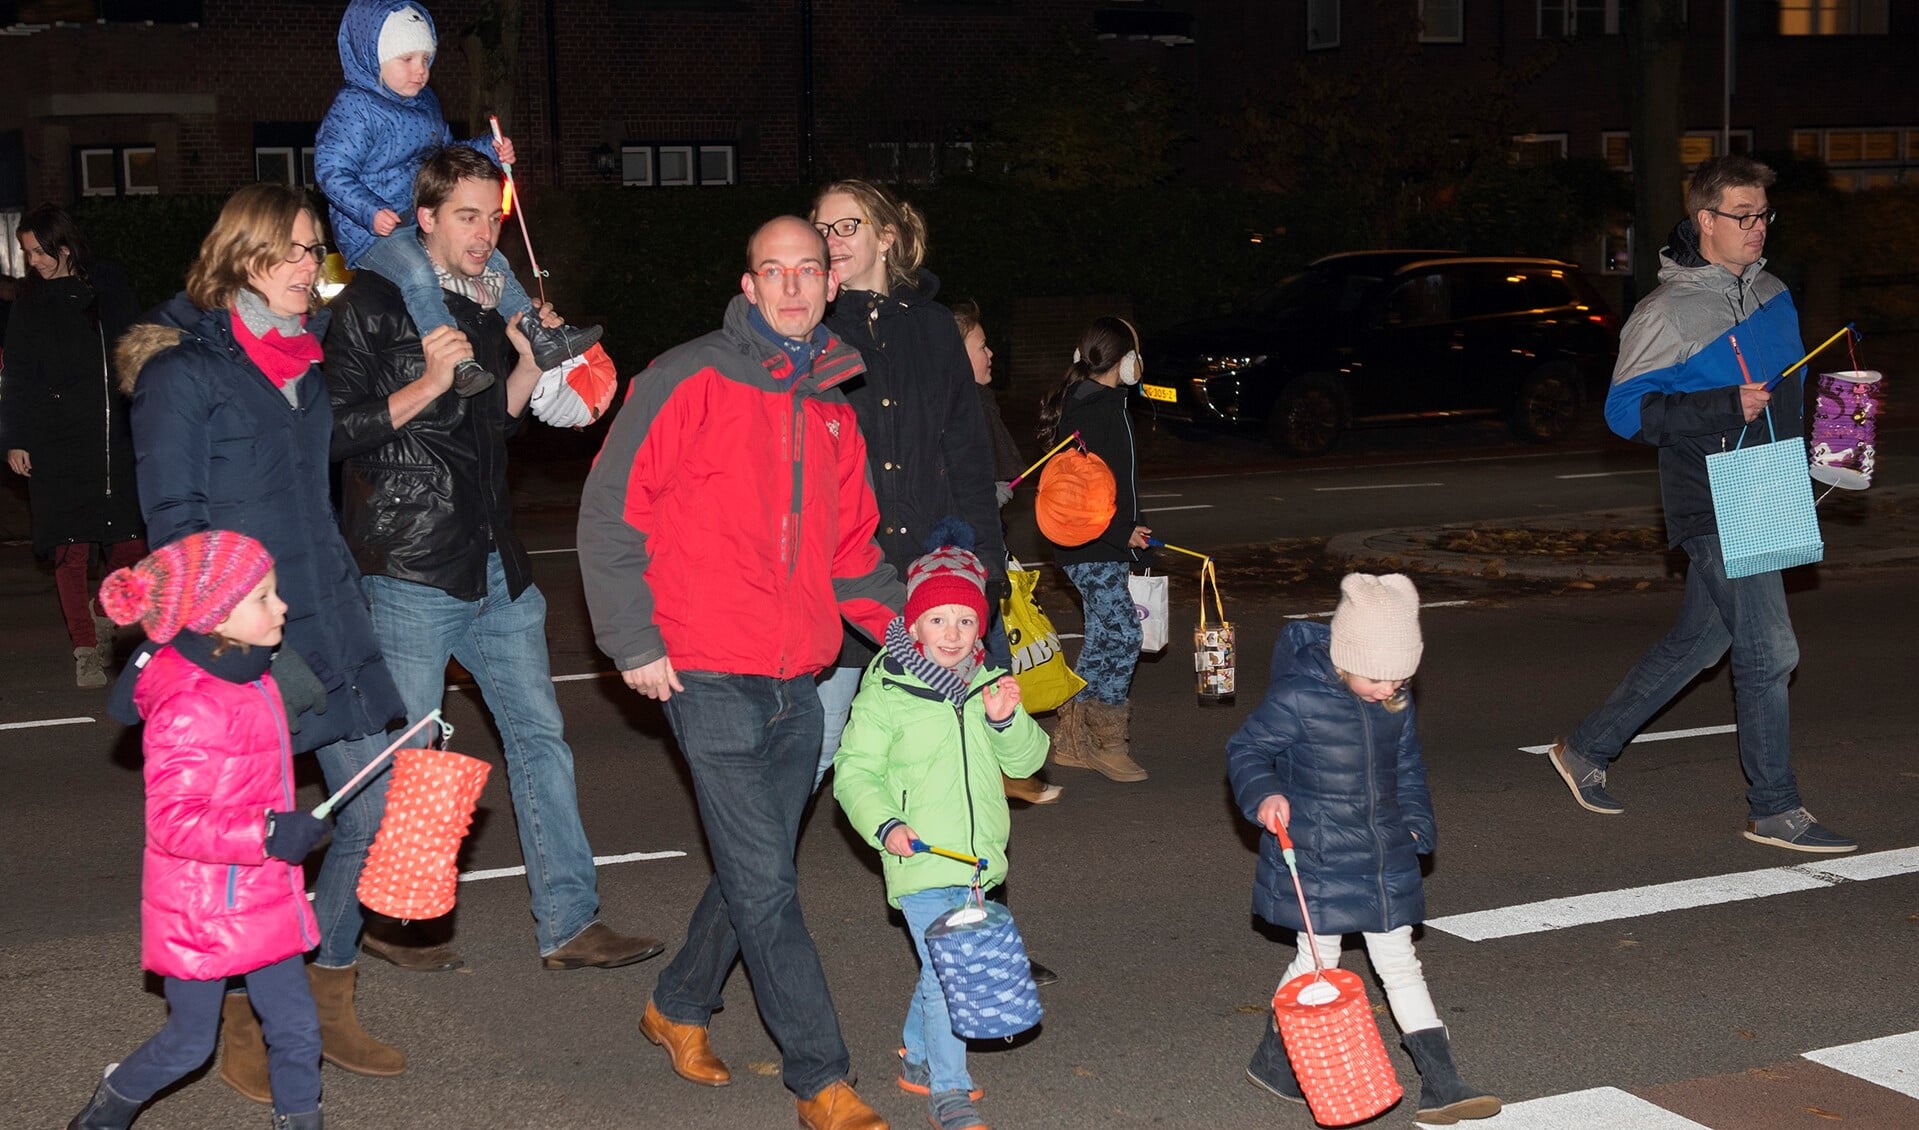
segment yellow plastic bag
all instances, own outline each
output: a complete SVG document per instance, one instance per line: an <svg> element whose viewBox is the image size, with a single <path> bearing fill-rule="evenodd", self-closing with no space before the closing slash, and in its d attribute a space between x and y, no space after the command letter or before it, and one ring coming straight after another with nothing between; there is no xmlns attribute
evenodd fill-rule
<svg viewBox="0 0 1919 1130"><path fill-rule="evenodd" d="M1023 705L1029 713L1035 714L1056 709L1077 694L1087 684L1072 669L1063 652L1055 628L1033 598L1040 573L1022 568L1014 561L1008 568L1012 594L1003 602L1002 611L1012 659L1012 671L1021 688Z"/></svg>

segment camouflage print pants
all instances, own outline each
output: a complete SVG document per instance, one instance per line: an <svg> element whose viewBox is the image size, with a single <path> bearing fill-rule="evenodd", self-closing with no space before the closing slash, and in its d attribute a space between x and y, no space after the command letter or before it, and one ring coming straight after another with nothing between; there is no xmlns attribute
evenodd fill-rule
<svg viewBox="0 0 1919 1130"><path fill-rule="evenodd" d="M1129 566L1122 562L1090 562L1064 565L1063 570L1081 594L1085 625L1084 641L1074 670L1089 684L1081 694L1108 705L1126 704L1130 685L1138 661L1141 635L1134 602L1128 589Z"/></svg>

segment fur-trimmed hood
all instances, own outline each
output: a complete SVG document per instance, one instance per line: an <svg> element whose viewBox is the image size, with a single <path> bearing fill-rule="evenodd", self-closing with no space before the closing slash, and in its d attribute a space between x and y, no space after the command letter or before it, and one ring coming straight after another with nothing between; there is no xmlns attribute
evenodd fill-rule
<svg viewBox="0 0 1919 1130"><path fill-rule="evenodd" d="M230 310L209 311L196 306L183 291L147 314L115 343L113 359L119 387L124 395L131 396L141 373L154 358L182 344L199 344L211 351L250 364L232 332ZM319 310L308 316L304 327L309 332L323 339L330 317L328 311Z"/></svg>

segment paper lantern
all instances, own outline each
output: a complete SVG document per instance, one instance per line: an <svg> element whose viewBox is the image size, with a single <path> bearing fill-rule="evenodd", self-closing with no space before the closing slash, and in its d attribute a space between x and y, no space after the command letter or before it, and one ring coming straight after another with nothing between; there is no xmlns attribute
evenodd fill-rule
<svg viewBox="0 0 1919 1130"><path fill-rule="evenodd" d="M999 902L986 902L983 908L973 902L939 916L925 932L926 945L945 999L953 1031L965 1039L1009 1038L1036 1025L1043 1015L1028 955L1010 912Z"/></svg>
<svg viewBox="0 0 1919 1130"><path fill-rule="evenodd" d="M455 752L426 749L404 749L397 752L381 824L367 855L357 890L360 903L376 912L399 920L432 919L453 910L458 880L457 855L490 770L490 764Z"/></svg>
<svg viewBox="0 0 1919 1130"><path fill-rule="evenodd" d="M1067 548L1085 545L1102 535L1111 523L1117 511L1115 478L1107 464L1096 454L1068 449L1053 457L1042 472L1035 504L1035 514L1040 531L1053 544Z"/></svg>
<svg viewBox="0 0 1919 1130"><path fill-rule="evenodd" d="M1325 1126L1346 1126L1375 1117L1398 1102L1403 1093L1382 1041L1360 977L1348 970L1328 969L1300 974L1278 988L1273 1001L1276 1021L1296 1078L1315 1121Z"/></svg>
<svg viewBox="0 0 1919 1130"><path fill-rule="evenodd" d="M1827 485L1850 490L1869 488L1876 459L1876 426L1880 411L1881 372L1853 370L1820 374L1811 431L1811 478Z"/></svg>

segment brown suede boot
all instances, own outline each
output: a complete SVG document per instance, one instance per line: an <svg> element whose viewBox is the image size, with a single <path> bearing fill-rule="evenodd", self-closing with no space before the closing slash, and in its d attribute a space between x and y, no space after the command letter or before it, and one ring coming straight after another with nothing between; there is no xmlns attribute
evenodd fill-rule
<svg viewBox="0 0 1919 1130"><path fill-rule="evenodd" d="M400 1050L378 1041L365 1031L358 1022L354 1006L357 966L330 968L314 964L307 967L321 1030L324 1060L353 1073L377 1077L397 1076L405 1071L406 1057Z"/></svg>
<svg viewBox="0 0 1919 1130"><path fill-rule="evenodd" d="M1094 700L1086 700L1084 707L1085 726L1091 748L1088 756L1089 766L1114 781L1128 783L1146 780L1149 774L1130 757L1130 703L1114 706Z"/></svg>
<svg viewBox="0 0 1919 1130"><path fill-rule="evenodd" d="M846 1081L842 1080L832 1084L811 1098L798 1100L798 1113L800 1124L810 1130L888 1130L889 1123L862 1100Z"/></svg>
<svg viewBox="0 0 1919 1130"><path fill-rule="evenodd" d="M268 1104L271 1100L267 1054L261 1026L246 994L229 992L223 997L220 1050L218 1075L220 1079L241 1095L257 1103Z"/></svg>
<svg viewBox="0 0 1919 1130"><path fill-rule="evenodd" d="M1088 700L1080 695L1060 706L1055 713L1056 724L1051 737L1050 757L1053 764L1071 768L1094 768L1089 758L1089 742L1086 730L1084 707Z"/></svg>
<svg viewBox="0 0 1919 1130"><path fill-rule="evenodd" d="M1064 789L1060 786L1048 784L1036 777L1014 778L1002 774L1004 796L1008 798L1020 800L1030 804L1041 805L1056 803Z"/></svg>

